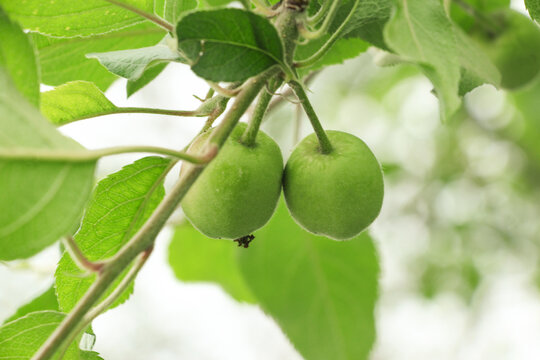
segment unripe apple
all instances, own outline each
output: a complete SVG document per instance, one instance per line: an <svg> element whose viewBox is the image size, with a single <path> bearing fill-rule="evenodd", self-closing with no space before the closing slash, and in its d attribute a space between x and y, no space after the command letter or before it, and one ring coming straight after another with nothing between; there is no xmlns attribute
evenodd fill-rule
<svg viewBox="0 0 540 360"><path fill-rule="evenodd" d="M247 124L239 123L235 128L216 158L212 160L187 193L181 204L183 211L193 226L208 237L215 238L236 239L250 234L264 225L271 217L276 207L281 191L281 181L283 170L283 159L279 148L275 141L260 130L257 136L255 143L248 147L240 142L241 136L245 130ZM204 145L212 130L197 137L190 149L195 151Z"/></svg>
<svg viewBox="0 0 540 360"><path fill-rule="evenodd" d="M384 190L382 171L379 163L367 145L360 139L350 134L338 131L327 131L327 135L334 149L326 155L321 152L316 134L309 135L298 144L290 156L284 171L283 186L286 203L289 210L296 222L310 232L338 240L344 240L356 236L375 220L381 210Z"/></svg>

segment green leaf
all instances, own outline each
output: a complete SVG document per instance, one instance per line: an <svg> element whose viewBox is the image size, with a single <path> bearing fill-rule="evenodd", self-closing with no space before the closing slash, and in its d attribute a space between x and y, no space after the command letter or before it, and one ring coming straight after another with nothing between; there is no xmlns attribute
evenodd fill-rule
<svg viewBox="0 0 540 360"><path fill-rule="evenodd" d="M66 37L87 36L106 33L143 22L144 18L132 12L102 0L86 0L82 1L64 0L45 1L41 0L28 0L22 1L0 0L0 4L10 16L18 21L24 28L40 33L58 37ZM153 11L153 2L145 0L123 0L123 2L150 13Z"/></svg>
<svg viewBox="0 0 540 360"><path fill-rule="evenodd" d="M118 109L115 105L110 102L106 97L93 83L84 81L74 81L60 86L52 90L42 93L41 110L42 114L54 124L59 126L78 120L110 113Z"/></svg>
<svg viewBox="0 0 540 360"><path fill-rule="evenodd" d="M346 38L353 37L361 38L380 48L386 48L383 37L383 29L391 14L393 0L360 0L353 15L346 25L341 36ZM343 23L350 12L356 0L342 0L337 13L331 24L328 34L334 33L337 29Z"/></svg>
<svg viewBox="0 0 540 360"><path fill-rule="evenodd" d="M10 160L0 158L0 214L0 259L9 260L31 256L70 232L78 222L92 187L95 161L83 163L49 162L42 162L30 160ZM40 149L51 149L69 151L83 149L79 144L61 134L43 118L37 109L26 101L16 90L5 72L0 67L0 152L9 153L17 150Z"/></svg>
<svg viewBox="0 0 540 360"><path fill-rule="evenodd" d="M307 233L293 221L282 201L275 215L263 229L255 233L255 238L248 249L238 252L242 273L247 283L264 310L274 318L305 359L316 360L366 359L375 339L374 307L378 294L378 282L379 270L377 254L373 242L366 232L349 241L339 242Z"/></svg>
<svg viewBox="0 0 540 360"><path fill-rule="evenodd" d="M163 178L170 163L169 159L158 157L145 157L127 166L99 182L92 196L90 203L85 212L81 227L74 237L76 243L88 259L92 261L102 260L111 257L128 241L145 222L157 206L164 196ZM69 312L89 288L95 279L95 275L87 274L76 265L66 251L60 261L55 274L58 299L62 311ZM113 306L119 305L127 299L133 290L132 284ZM114 289L123 276L121 276L109 290L107 295Z"/></svg>
<svg viewBox="0 0 540 360"><path fill-rule="evenodd" d="M41 346L65 317L65 314L54 311L41 311L27 314L26 316L5 324L0 329L0 358L4 360L30 360L34 354ZM80 351L75 341L69 347L64 357L64 360L73 360L78 359ZM54 359L58 359L57 355Z"/></svg>
<svg viewBox="0 0 540 360"><path fill-rule="evenodd" d="M173 24L176 24L181 16L186 12L193 9L197 8L197 0L156 0L155 3L155 13L169 22Z"/></svg>
<svg viewBox="0 0 540 360"><path fill-rule="evenodd" d="M301 76L309 72L321 69L327 66L338 64L342 64L345 60L355 58L367 50L369 44L358 38L349 38L347 39L339 39L321 59L311 66L303 68L298 71ZM295 60L301 60L309 58L312 55L326 42L330 35L326 35L318 39L310 42L305 45L298 46L295 52Z"/></svg>
<svg viewBox="0 0 540 360"><path fill-rule="evenodd" d="M57 86L73 80L84 80L94 82L101 90L105 90L117 77L100 65L98 61L86 58L86 54L94 52L102 52L120 50L156 45L163 38L165 31L151 24L141 24L135 26L101 35L89 37L65 38L56 38L33 34L33 38L36 45L41 68L42 82L48 85Z"/></svg>
<svg viewBox="0 0 540 360"><path fill-rule="evenodd" d="M17 311L4 322L5 323L9 322L26 315L29 313L38 311L49 310L59 311L59 307L55 292L54 286L50 286L47 290L34 299L28 303L18 308Z"/></svg>
<svg viewBox="0 0 540 360"><path fill-rule="evenodd" d="M384 33L386 42L390 48L406 60L417 63L425 74L432 82L440 102L441 116L443 120L450 118L458 109L461 103L458 93L459 83L461 75L459 56L459 52L456 46L454 30L454 25L450 22L440 1L408 0L396 0L397 6L391 20L387 23Z"/></svg>
<svg viewBox="0 0 540 360"><path fill-rule="evenodd" d="M216 282L228 293L236 300L251 303L255 303L256 301L243 279L236 261L237 247L235 243L229 240L213 239L208 238L195 229L187 221L181 225L176 227L174 235L169 247L169 262L175 274L178 279L187 282Z"/></svg>
<svg viewBox="0 0 540 360"><path fill-rule="evenodd" d="M94 53L87 54L87 58L95 58L108 70L114 74L128 79L132 81L139 79L150 66L165 62L185 62L176 51L171 50L171 48L165 44L158 44L153 46L136 49L122 50L110 52Z"/></svg>
<svg viewBox="0 0 540 360"><path fill-rule="evenodd" d="M96 352L92 351L81 351L80 354L80 360L103 360L103 358L99 356L100 355Z"/></svg>
<svg viewBox="0 0 540 360"><path fill-rule="evenodd" d="M529 13L533 19L539 22L540 22L540 0L525 0L525 4Z"/></svg>
<svg viewBox="0 0 540 360"><path fill-rule="evenodd" d="M283 64L283 45L275 27L265 18L250 12L232 8L224 9L192 12L181 18L176 28L179 48L183 50L192 63L192 70L199 76L212 81L242 81L259 73L276 64Z"/></svg>
<svg viewBox="0 0 540 360"><path fill-rule="evenodd" d="M39 106L39 81L34 48L29 38L21 29L18 25L10 21L0 6L0 64L5 68L12 79L18 91L22 94L35 106Z"/></svg>
<svg viewBox="0 0 540 360"><path fill-rule="evenodd" d="M30 313L13 321L7 323L0 327L0 359L5 360L30 360L35 353L47 339L66 316L64 313L53 311L41 311ZM80 350L77 345L80 338L70 344L61 360L103 360L94 352ZM52 359L59 360L58 353Z"/></svg>
<svg viewBox="0 0 540 360"><path fill-rule="evenodd" d="M129 80L126 85L126 93L127 97L129 97L144 87L149 83L155 79L165 68L169 63L161 63L156 65L148 67L144 72L140 78L134 81Z"/></svg>

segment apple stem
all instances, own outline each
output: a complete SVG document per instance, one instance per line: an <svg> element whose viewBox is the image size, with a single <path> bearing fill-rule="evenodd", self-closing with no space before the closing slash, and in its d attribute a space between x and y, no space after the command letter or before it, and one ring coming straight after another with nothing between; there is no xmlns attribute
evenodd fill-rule
<svg viewBox="0 0 540 360"><path fill-rule="evenodd" d="M248 125L241 137L240 142L248 147L255 145L256 137L263 119L267 111L270 102L276 90L280 87L283 82L282 78L275 77L269 81L267 86L261 90L255 108Z"/></svg>
<svg viewBox="0 0 540 360"><path fill-rule="evenodd" d="M318 117L311 104L302 84L294 80L293 80L288 83L300 101L305 112L309 119L318 139L320 146L321 153L328 154L332 152L333 148L329 139L320 122Z"/></svg>

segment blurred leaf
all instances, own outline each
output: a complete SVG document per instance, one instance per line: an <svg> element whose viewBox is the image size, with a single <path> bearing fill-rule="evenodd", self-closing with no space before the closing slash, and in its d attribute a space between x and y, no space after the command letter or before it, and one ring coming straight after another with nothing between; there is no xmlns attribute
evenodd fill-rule
<svg viewBox="0 0 540 360"><path fill-rule="evenodd" d="M540 168L540 143L538 140L540 137L540 122L537 115L540 114L540 77L538 77L533 84L520 90L513 92L508 95L509 100L514 106L517 111L520 121L513 121L506 131L507 135L521 147L526 153L528 157L528 161L529 165L536 164L536 168Z"/></svg>
<svg viewBox="0 0 540 360"><path fill-rule="evenodd" d="M113 112L118 109L115 105L110 102L105 96L93 83L84 81L73 81L65 84L42 94L41 109L42 114L54 124L60 126L80 119L97 116Z"/></svg>
<svg viewBox="0 0 540 360"><path fill-rule="evenodd" d="M282 200L274 216L264 228L255 233L255 238L248 249L239 252L239 260L242 273L247 283L264 310L274 318L294 345L305 358L310 360L347 359L366 359L375 339L375 331L374 309L378 294L379 267L377 254L372 240L366 232L349 241L339 242L310 234L297 225L289 215Z"/></svg>
<svg viewBox="0 0 540 360"><path fill-rule="evenodd" d="M454 27L447 17L441 2L437 1L411 0L397 0L398 6L392 18L388 23L385 29L385 39L390 48L407 60L417 63L425 74L432 82L440 102L441 116L443 120L449 119L458 109L460 105L460 100L458 96L458 87L460 79L459 52L455 42Z"/></svg>
<svg viewBox="0 0 540 360"><path fill-rule="evenodd" d="M481 274L471 259L461 258L462 259L450 259L450 261L454 260L458 260L458 263L445 264L432 262L427 264L422 273L420 279L420 290L424 297L431 299L444 292L451 292L462 297L465 301L470 302L481 281Z"/></svg>
<svg viewBox="0 0 540 360"><path fill-rule="evenodd" d="M87 54L87 58L95 58L109 71L116 75L126 78L132 81L138 80L149 67L160 63L177 62L185 62L186 60L181 58L179 54L171 49L165 44L158 44L153 46L144 48L114 51L110 52L94 53Z"/></svg>
<svg viewBox="0 0 540 360"><path fill-rule="evenodd" d="M34 299L28 303L18 308L17 311L4 322L5 323L12 321L16 319L24 316L29 313L38 311L49 310L59 311L59 307L54 288L52 285L47 290Z"/></svg>
<svg viewBox="0 0 540 360"><path fill-rule="evenodd" d="M146 21L141 16L118 6L101 0L86 0L82 1L64 0L45 1L37 0L14 1L10 0L0 0L0 4L12 18L16 19L26 29L44 34L60 37L66 37L87 36L106 33ZM147 12L153 12L153 2L145 0L122 0L123 2Z"/></svg>
<svg viewBox="0 0 540 360"><path fill-rule="evenodd" d="M133 81L129 80L126 85L126 94L128 98L135 93L140 90L152 81L164 70L168 63L161 63L156 65L148 67L143 73L139 79Z"/></svg>
<svg viewBox="0 0 540 360"><path fill-rule="evenodd" d="M96 36L71 38L59 38L49 37L37 34L32 34L38 53L38 57L41 68L42 83L49 85L56 86L75 80L84 80L93 82L102 90L106 90L116 77L100 65L98 61L86 58L86 54L94 52L103 52L149 46L156 44L164 37L165 31L151 24L146 23Z"/></svg>
<svg viewBox="0 0 540 360"><path fill-rule="evenodd" d="M365 91L374 99L380 102L382 102L389 92L399 84L412 77L417 77L421 75L418 67L410 64L403 64L399 66L388 67L386 68L375 76L368 80Z"/></svg>
<svg viewBox="0 0 540 360"><path fill-rule="evenodd" d="M474 16L467 12L460 6L453 1L452 0L450 7L450 13L452 20L456 23L462 28L467 31L477 24L478 20ZM510 4L510 0L462 0L480 13L487 13L492 11L501 9L505 8L509 8Z"/></svg>
<svg viewBox="0 0 540 360"><path fill-rule="evenodd" d="M39 80L34 49L29 37L24 33L18 25L10 21L0 6L0 64L8 73L12 79L17 90L22 94L35 106L39 106Z"/></svg>
<svg viewBox="0 0 540 360"><path fill-rule="evenodd" d="M85 256L92 261L102 260L112 256L136 233L152 213L164 196L163 180L165 172L170 163L169 159L158 157L146 157L126 166L119 171L100 181L94 192L90 203L86 210L81 227L74 237L76 243ZM95 275L87 274L76 265L66 251L60 261L55 274L58 299L61 310L66 312L71 311L78 301L86 292L95 279ZM113 307L119 305L127 299L133 290L133 284L114 302ZM104 296L108 295L116 287L123 277L123 274L113 284Z"/></svg>
<svg viewBox="0 0 540 360"><path fill-rule="evenodd" d="M203 235L189 224L187 221L181 225L176 227L174 236L169 247L169 262L177 278L186 282L214 282L218 284L229 294L236 300L251 303L256 303L255 299L246 285L239 270L236 259L237 247L235 243L229 240L215 239L211 239Z"/></svg>
<svg viewBox="0 0 540 360"><path fill-rule="evenodd" d="M28 257L37 253L71 231L79 219L93 184L93 175L96 161L82 163L54 162L44 162L20 159L4 159L0 156L0 212L0 259L9 260ZM4 70L0 67L0 152L9 153L27 150L52 149L69 151L83 149L78 143L64 136L43 118L37 109L25 100L16 90Z"/></svg>
<svg viewBox="0 0 540 360"><path fill-rule="evenodd" d="M181 18L176 28L179 47L192 62L192 70L199 76L212 81L224 81L228 82L241 81L258 74L273 65L283 63L283 47L276 29L266 18L244 10L230 8L214 10L192 12Z"/></svg>
<svg viewBox="0 0 540 360"><path fill-rule="evenodd" d="M501 83L501 87L513 90L525 86L539 74L540 70L540 28L526 16L513 10L493 12L491 16L498 21L498 33L495 34L481 30L477 32L479 43L483 49L490 57L499 70L502 76Z"/></svg>
<svg viewBox="0 0 540 360"><path fill-rule="evenodd" d="M540 0L525 0L525 4L529 13L533 19L540 22Z"/></svg>

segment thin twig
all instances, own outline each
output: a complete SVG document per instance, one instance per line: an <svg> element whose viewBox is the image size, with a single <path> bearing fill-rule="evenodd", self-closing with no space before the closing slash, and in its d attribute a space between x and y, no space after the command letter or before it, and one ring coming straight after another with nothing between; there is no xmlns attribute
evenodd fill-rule
<svg viewBox="0 0 540 360"><path fill-rule="evenodd" d="M71 257L79 267L88 271L96 273L99 273L104 266L102 262L94 262L89 260L80 249L72 236L68 236L64 238L64 242L65 246Z"/></svg>
<svg viewBox="0 0 540 360"><path fill-rule="evenodd" d="M221 95L225 97L232 97L237 96L241 89L241 87L237 87L233 89L224 88L215 82L207 81L208 85L216 92Z"/></svg>

